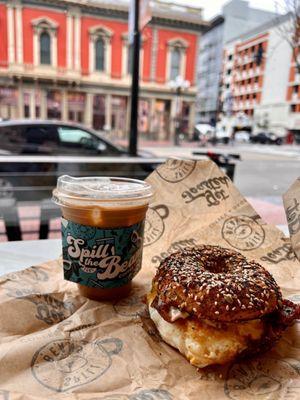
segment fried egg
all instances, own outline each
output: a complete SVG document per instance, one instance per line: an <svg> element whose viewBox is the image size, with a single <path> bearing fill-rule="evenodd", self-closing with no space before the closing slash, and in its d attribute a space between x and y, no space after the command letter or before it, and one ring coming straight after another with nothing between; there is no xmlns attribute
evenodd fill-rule
<svg viewBox="0 0 300 400"><path fill-rule="evenodd" d="M182 318L178 318L173 322L167 322L159 313L155 308L151 307L152 300L149 303L149 310L150 316L157 328L163 340L170 345L178 350L189 360L192 365L202 368L212 364L223 364L231 361L240 353L247 348L249 341L260 339L264 332L264 324L260 319L244 322L237 323L215 324L213 322L204 320L198 320L182 315ZM176 314L176 311L172 310L172 315Z"/></svg>

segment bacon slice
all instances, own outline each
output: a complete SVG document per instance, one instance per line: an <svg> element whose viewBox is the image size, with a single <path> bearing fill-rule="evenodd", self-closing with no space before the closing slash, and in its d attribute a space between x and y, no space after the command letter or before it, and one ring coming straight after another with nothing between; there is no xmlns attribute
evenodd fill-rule
<svg viewBox="0 0 300 400"><path fill-rule="evenodd" d="M240 358L251 355L252 356L257 354L262 353L268 350L275 345L275 344L281 337L283 333L287 328L293 324L295 320L300 318L300 304L296 304L289 300L283 299L281 308L274 312L261 318L265 323L265 333L261 339L255 342L254 341L250 342L247 349L240 354Z"/></svg>

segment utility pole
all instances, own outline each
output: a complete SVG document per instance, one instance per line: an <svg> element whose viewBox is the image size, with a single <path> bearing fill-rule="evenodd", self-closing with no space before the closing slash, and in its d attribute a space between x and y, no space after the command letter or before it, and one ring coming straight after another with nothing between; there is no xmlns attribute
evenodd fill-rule
<svg viewBox="0 0 300 400"><path fill-rule="evenodd" d="M129 148L129 155L133 156L137 156L137 150L138 128L138 109L139 87L139 68L140 46L140 41L139 18L139 0L134 0L134 19L133 42L133 53L132 74L131 97L130 127Z"/></svg>

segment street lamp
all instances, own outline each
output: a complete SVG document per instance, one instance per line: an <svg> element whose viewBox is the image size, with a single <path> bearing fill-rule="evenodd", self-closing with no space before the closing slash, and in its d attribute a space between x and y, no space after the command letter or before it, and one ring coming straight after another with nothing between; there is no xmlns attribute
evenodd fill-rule
<svg viewBox="0 0 300 400"><path fill-rule="evenodd" d="M184 80L181 76L177 76L175 79L170 81L169 84L170 89L175 91L176 95L175 114L175 130L174 143L176 146L179 145L180 123L181 118L180 111L180 97L182 92L190 87L190 83L188 80ZM181 110L182 112L182 108L181 106Z"/></svg>

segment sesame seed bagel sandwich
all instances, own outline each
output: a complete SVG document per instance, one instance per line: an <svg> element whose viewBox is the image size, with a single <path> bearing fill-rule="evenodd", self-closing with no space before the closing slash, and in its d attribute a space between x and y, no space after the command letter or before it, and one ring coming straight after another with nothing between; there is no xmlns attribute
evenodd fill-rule
<svg viewBox="0 0 300 400"><path fill-rule="evenodd" d="M280 337L282 333L295 319L300 317L300 306L282 298L281 291L270 273L259 264L253 261L249 261L241 254L235 251L216 246L203 245L195 248L189 248L173 253L160 263L152 283L152 289L147 298L150 316L164 341L176 348L194 365L201 368L213 364L224 364L237 358L252 354L269 349Z"/></svg>

